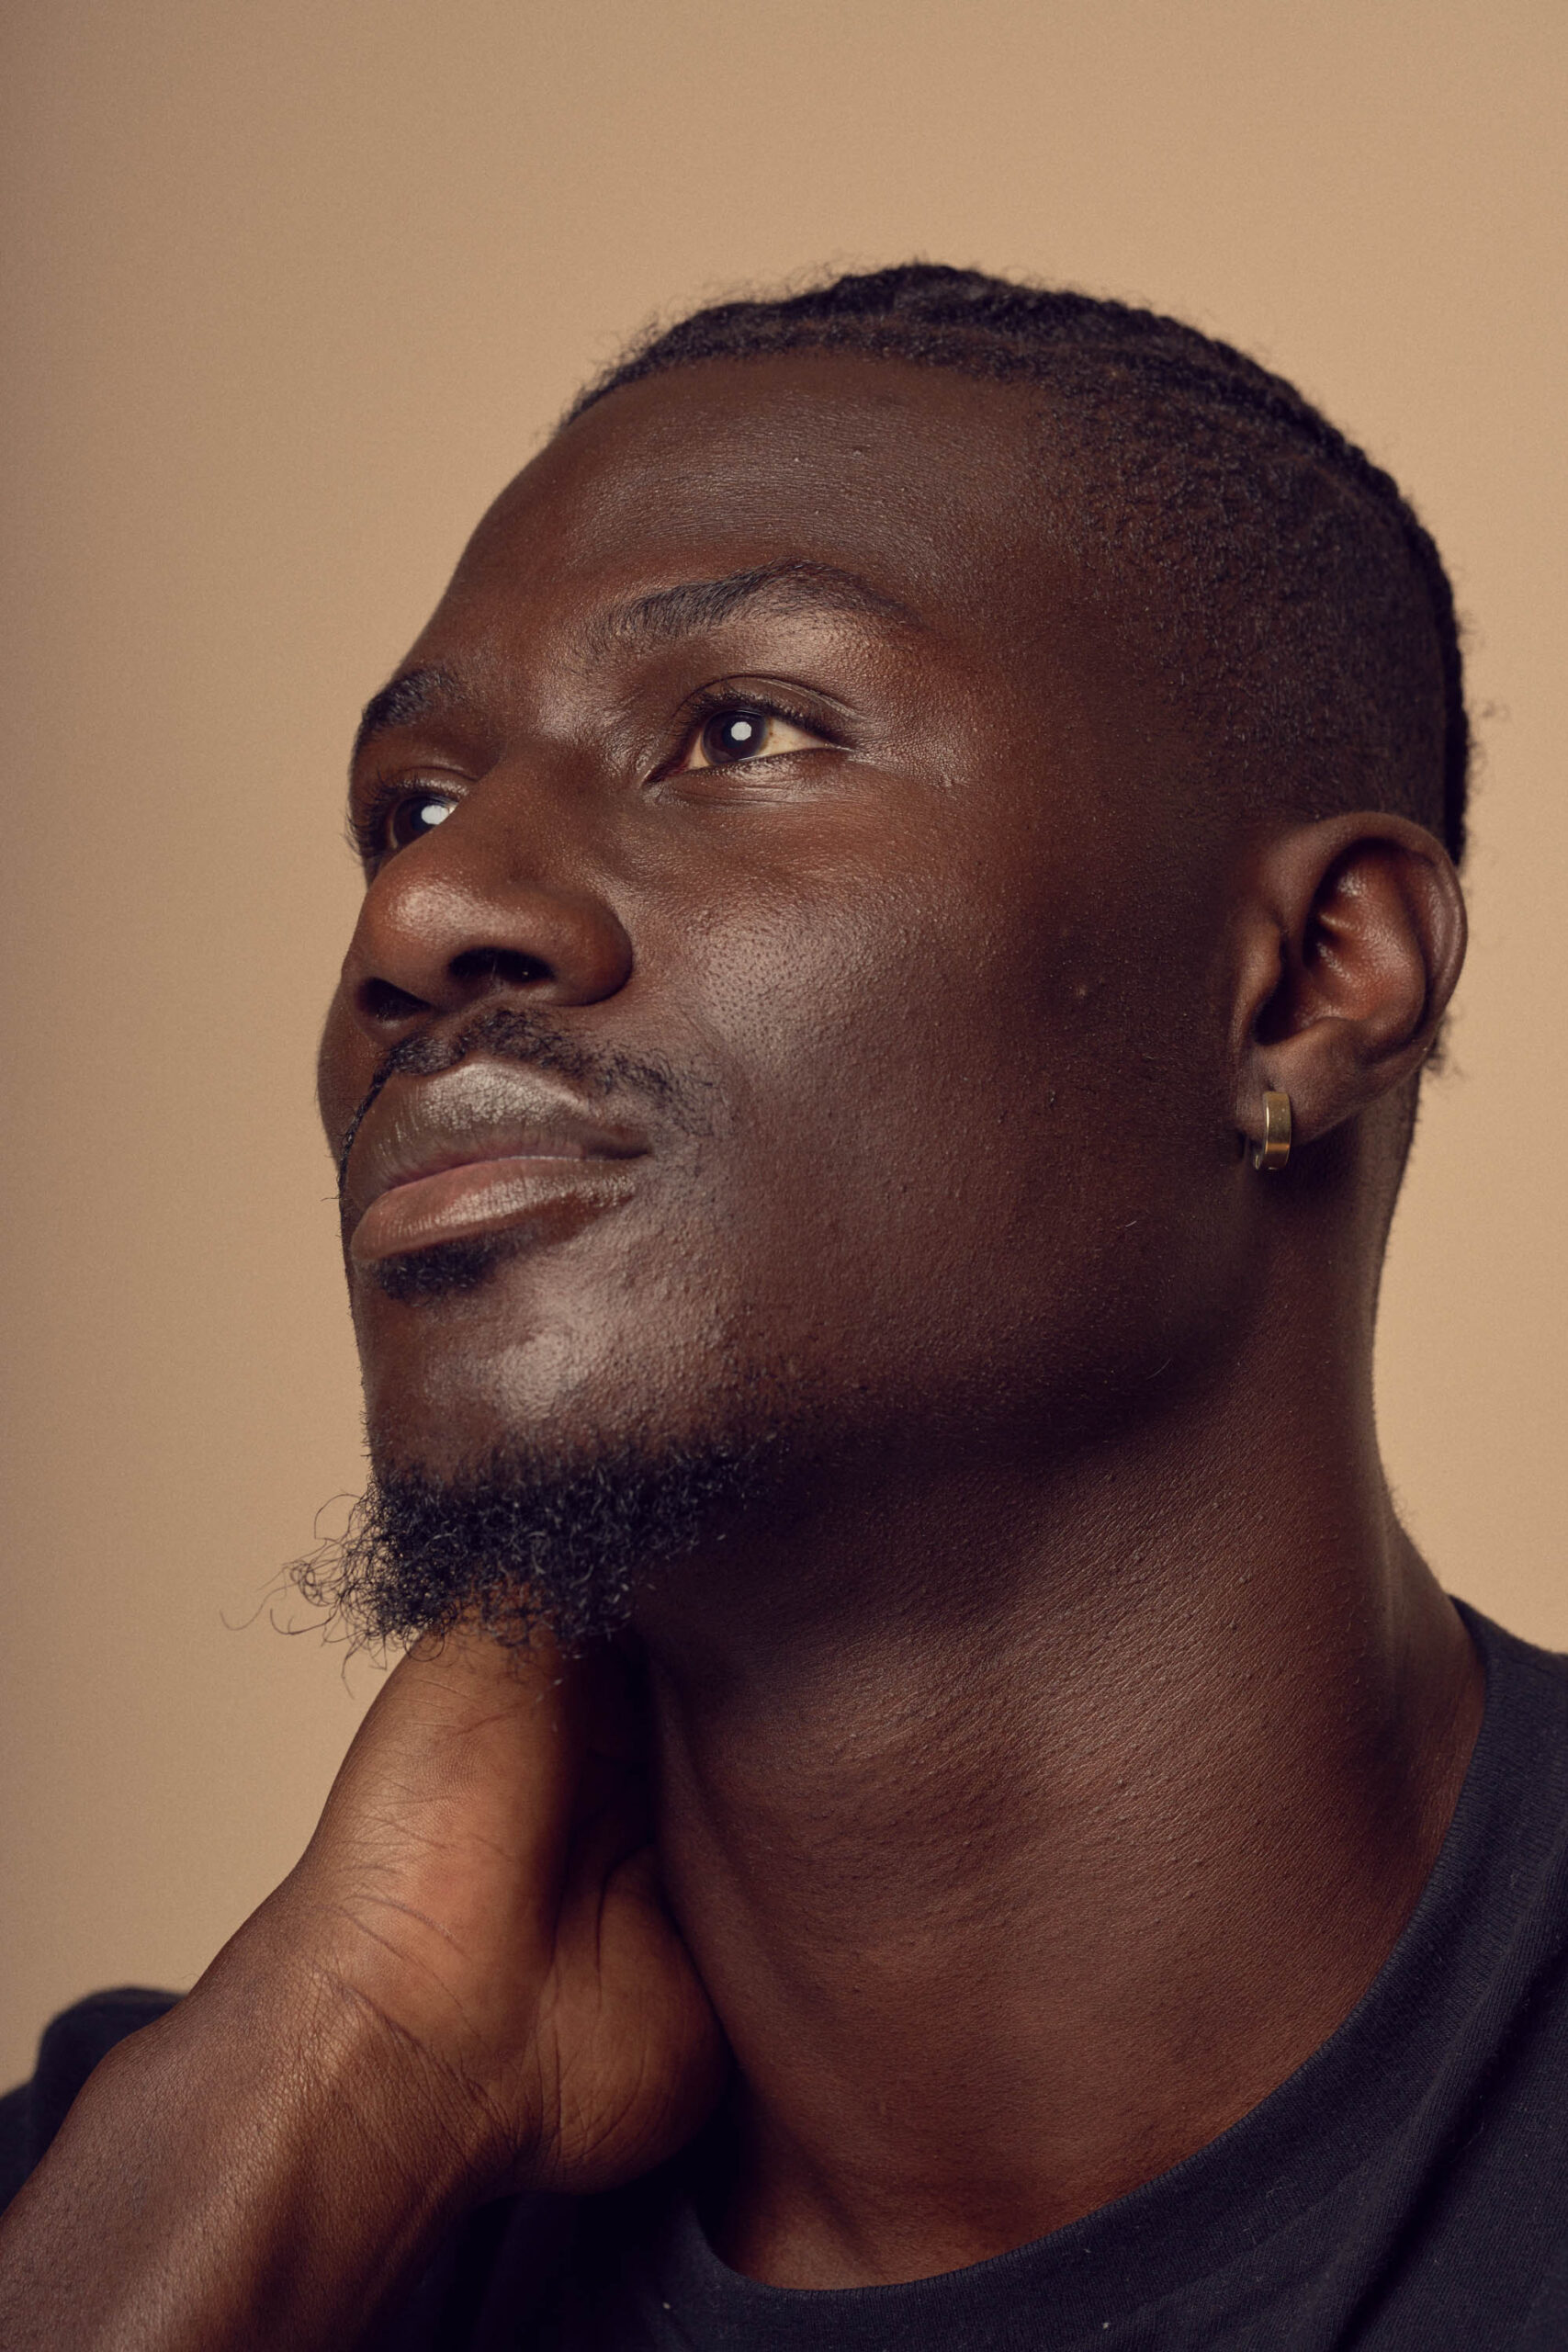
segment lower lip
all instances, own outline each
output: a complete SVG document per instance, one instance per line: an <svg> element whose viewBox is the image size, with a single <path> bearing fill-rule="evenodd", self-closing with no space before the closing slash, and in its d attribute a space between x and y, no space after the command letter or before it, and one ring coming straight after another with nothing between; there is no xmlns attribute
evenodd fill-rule
<svg viewBox="0 0 1568 2352"><path fill-rule="evenodd" d="M355 1261L371 1263L457 1238L475 1238L536 1221L547 1231L576 1228L585 1218L626 1198L632 1180L625 1162L604 1159L516 1157L461 1164L390 1188L371 1203L354 1229L349 1247Z"/></svg>

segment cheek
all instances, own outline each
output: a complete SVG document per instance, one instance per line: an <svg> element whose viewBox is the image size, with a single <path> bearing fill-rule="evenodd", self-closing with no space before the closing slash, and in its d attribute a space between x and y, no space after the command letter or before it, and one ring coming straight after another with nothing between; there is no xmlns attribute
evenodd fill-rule
<svg viewBox="0 0 1568 2352"><path fill-rule="evenodd" d="M787 942L758 940L732 979L723 1023L737 1051L735 1187L726 1204L728 1271L744 1261L754 1321L788 1351L907 1408L945 1387L1048 1389L1156 1363L1183 1326L1208 1314L1213 1204L1224 1176L1223 1058L1199 974L1175 972L1155 941L1141 962L1106 951L1124 928L1076 907L1010 904L1002 892L907 890L863 899L852 920L796 920Z"/></svg>

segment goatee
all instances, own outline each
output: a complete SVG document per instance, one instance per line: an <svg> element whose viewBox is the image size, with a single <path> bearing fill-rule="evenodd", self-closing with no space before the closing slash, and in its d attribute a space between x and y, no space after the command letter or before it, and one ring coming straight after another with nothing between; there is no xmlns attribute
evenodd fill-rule
<svg viewBox="0 0 1568 2352"><path fill-rule="evenodd" d="M353 1512L347 1531L289 1572L302 1595L359 1645L378 1648L444 1632L463 1619L504 1643L523 1646L540 1625L573 1648L610 1636L626 1625L639 1588L651 1574L714 1541L770 1487L777 1453L771 1434L646 1451L630 1446L575 1458L513 1441L475 1468L444 1477L417 1466L383 1464Z"/></svg>

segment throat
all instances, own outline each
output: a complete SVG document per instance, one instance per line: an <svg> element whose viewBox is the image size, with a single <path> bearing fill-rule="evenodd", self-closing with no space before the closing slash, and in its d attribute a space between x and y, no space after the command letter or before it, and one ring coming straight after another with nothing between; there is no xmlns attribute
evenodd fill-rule
<svg viewBox="0 0 1568 2352"><path fill-rule="evenodd" d="M1290 2075L1348 2016L1393 1947L1437 1855L1480 1718L1480 1678L1461 1622L1406 1546L1387 1561L1319 1559L1287 1607L1216 1565L1198 1581L1177 1546L1095 1578L1092 1606L1058 1558L921 1613L889 1600L874 1627L863 1611L836 1644L797 1641L691 1679L656 1657L663 1863L670 1897L739 2063L727 2154L708 2219L723 2258L750 2276L784 2286L843 2287L935 2276L1040 2237L1165 2172L1227 2129Z"/></svg>

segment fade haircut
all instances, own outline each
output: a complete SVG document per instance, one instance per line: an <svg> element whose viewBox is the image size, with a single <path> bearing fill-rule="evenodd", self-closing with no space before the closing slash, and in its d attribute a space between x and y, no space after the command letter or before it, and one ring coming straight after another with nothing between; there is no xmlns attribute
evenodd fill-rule
<svg viewBox="0 0 1568 2352"><path fill-rule="evenodd" d="M1470 739L1452 590L1435 545L1393 481L1288 383L1231 346L1148 309L939 266L917 264L836 278L784 298L728 300L649 334L578 399L567 423L622 386L686 366L811 350L937 367L996 382L1041 388L1044 492L1073 558L1152 656L1155 682L1209 760L1219 762L1246 809L1321 816L1372 806L1414 819L1439 837L1457 865L1464 855Z"/></svg>

